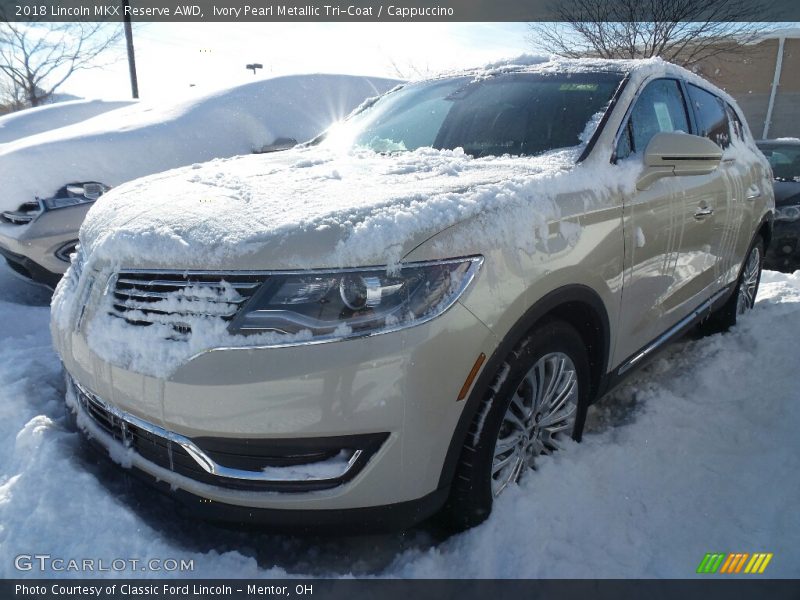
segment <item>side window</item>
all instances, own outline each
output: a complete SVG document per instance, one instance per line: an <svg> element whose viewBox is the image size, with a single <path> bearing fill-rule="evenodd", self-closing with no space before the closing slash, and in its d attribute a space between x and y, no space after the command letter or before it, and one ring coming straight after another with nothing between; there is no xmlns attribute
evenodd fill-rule
<svg viewBox="0 0 800 600"><path fill-rule="evenodd" d="M671 79L659 79L649 83L641 93L632 109L616 149L616 159L623 159L634 153L642 153L650 140L656 133L681 131L689 133L690 129L684 100L678 81Z"/></svg>
<svg viewBox="0 0 800 600"><path fill-rule="evenodd" d="M731 135L734 136L740 140L745 140L743 124L733 107L728 104L725 105L728 115Z"/></svg>
<svg viewBox="0 0 800 600"><path fill-rule="evenodd" d="M699 135L707 137L713 141L722 148L726 148L730 143L730 131L724 102L716 96L692 84L688 84L689 96L698 120Z"/></svg>

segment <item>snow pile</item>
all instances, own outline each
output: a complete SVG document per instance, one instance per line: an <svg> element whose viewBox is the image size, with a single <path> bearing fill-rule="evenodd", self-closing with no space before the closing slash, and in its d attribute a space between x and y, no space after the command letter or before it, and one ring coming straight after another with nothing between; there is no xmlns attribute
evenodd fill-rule
<svg viewBox="0 0 800 600"><path fill-rule="evenodd" d="M11 142L40 133L60 128L80 122L112 110L132 104L134 100L107 101L103 100L73 100L19 111L0 117L0 144Z"/></svg>
<svg viewBox="0 0 800 600"><path fill-rule="evenodd" d="M144 572L128 569L126 576L281 577L288 575L334 577L368 574L384 577L675 577L694 577L696 567L706 552L774 552L774 556L763 577L800 578L800 515L795 508L800 494L800 436L800 375L794 350L800 335L800 276L765 272L756 309L730 333L676 344L633 380L590 411L590 427L582 443L538 462L540 467L502 497L488 521L476 529L443 541L434 530L419 529L403 534L325 539L292 537L229 530L179 516L157 493L126 485L118 467L96 459L65 426L62 405L64 392L58 360L49 346L47 293L15 279L3 265L0 271L0 429L0 577L81 576L73 572L16 572L14 556L38 553L66 559L167 558L194 560L193 573Z"/></svg>
<svg viewBox="0 0 800 600"><path fill-rule="evenodd" d="M48 197L69 181L97 181L114 186L138 177L197 162L259 151L280 138L292 138L300 142L312 138L333 123L343 118L367 97L374 96L395 86L396 80L321 74L277 77L239 86L168 105L154 105L144 102L112 111L70 126L28 137L0 147L0 179L5 183L0 209L14 209L35 196Z"/></svg>

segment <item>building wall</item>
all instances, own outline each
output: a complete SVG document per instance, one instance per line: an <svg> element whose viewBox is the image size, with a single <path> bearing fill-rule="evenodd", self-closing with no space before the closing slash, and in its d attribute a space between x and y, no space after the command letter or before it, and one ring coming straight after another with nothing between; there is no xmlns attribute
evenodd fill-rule
<svg viewBox="0 0 800 600"><path fill-rule="evenodd" d="M740 105L756 139L762 138L769 102L779 45L779 39L769 39L757 44L745 47L741 52L720 55L709 59L698 65L696 71L732 95ZM778 85L768 137L800 137L800 37L787 37L784 43L781 77Z"/></svg>

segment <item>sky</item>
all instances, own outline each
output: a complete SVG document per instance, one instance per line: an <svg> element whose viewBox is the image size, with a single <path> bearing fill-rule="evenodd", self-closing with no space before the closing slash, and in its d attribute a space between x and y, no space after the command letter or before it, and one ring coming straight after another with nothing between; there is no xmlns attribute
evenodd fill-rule
<svg viewBox="0 0 800 600"><path fill-rule="evenodd" d="M283 74L323 72L398 77L398 70L406 77L455 68L468 67L506 57L515 56L531 50L526 38L527 25L522 23L144 23L134 23L133 34L141 99L174 98L197 92ZM60 88L60 92L88 98L124 98L130 96L130 84L123 43L119 49L106 59L115 59L109 65L76 73ZM245 64L258 62L264 67L255 74L245 68Z"/></svg>

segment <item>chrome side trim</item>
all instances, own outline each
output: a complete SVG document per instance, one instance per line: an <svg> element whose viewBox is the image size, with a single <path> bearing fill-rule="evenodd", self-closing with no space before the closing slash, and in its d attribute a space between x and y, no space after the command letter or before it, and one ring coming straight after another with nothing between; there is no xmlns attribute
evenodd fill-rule
<svg viewBox="0 0 800 600"><path fill-rule="evenodd" d="M622 375L644 359L652 354L667 342L704 313L710 310L714 303L725 295L728 291L730 286L727 286L717 292L688 315L661 335L617 369L617 375Z"/></svg>
<svg viewBox="0 0 800 600"><path fill-rule="evenodd" d="M125 273L137 273L137 271L129 270L123 270L118 273L117 283L135 286L152 286L184 288L206 285L210 286L219 285L218 282L187 281L171 280L158 280L154 279L150 280L140 280L125 278ZM262 282L245 283L241 282L235 282L233 283L225 281L225 283L236 289L252 289L260 286ZM188 276L195 275L221 275L220 282L224 281L224 276L232 273L208 271L209 272L188 272ZM183 272L173 272L176 277L185 275ZM143 273L156 273L148 271L140 271Z"/></svg>
<svg viewBox="0 0 800 600"><path fill-rule="evenodd" d="M126 428L130 425L178 445L206 472L213 475L225 478L266 483L285 483L293 481L307 483L336 483L352 469L362 454L363 450L356 450L346 464L344 469L333 477L292 479L273 479L265 473L231 468L217 464L195 444L190 439L144 420L109 404L85 388L72 377L68 377L68 381L76 388L78 404L88 418L93 420L85 403L91 402L110 414L120 422L124 435Z"/></svg>
<svg viewBox="0 0 800 600"><path fill-rule="evenodd" d="M311 275L337 273L345 273L369 271L388 271L387 264L381 265L365 265L354 267L331 267L300 269L245 270L181 269L157 269L127 268L123 267L118 270L119 273L170 275L182 277L187 276L223 276L227 275L250 276ZM446 259L399 263L395 266L402 272L402 268L411 267L458 263L470 261L483 263L484 258L480 256L472 256L458 257Z"/></svg>

